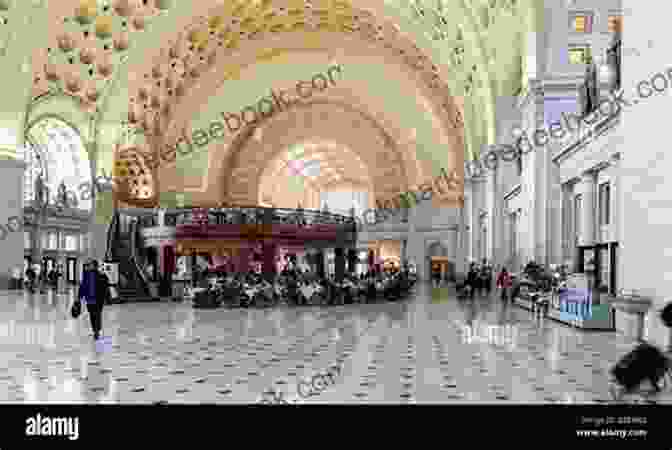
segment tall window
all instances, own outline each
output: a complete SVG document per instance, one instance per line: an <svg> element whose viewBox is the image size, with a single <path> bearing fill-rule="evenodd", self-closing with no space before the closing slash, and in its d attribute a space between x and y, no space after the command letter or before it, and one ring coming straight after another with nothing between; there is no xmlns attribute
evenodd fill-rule
<svg viewBox="0 0 672 450"><path fill-rule="evenodd" d="M574 235L578 237L581 233L581 220L582 198L582 194L577 194L574 199Z"/></svg>
<svg viewBox="0 0 672 450"><path fill-rule="evenodd" d="M592 33L593 15L589 13L571 13L570 16L570 30L575 33Z"/></svg>
<svg viewBox="0 0 672 450"><path fill-rule="evenodd" d="M606 182L599 185L599 221L600 225L610 225L610 182Z"/></svg>
<svg viewBox="0 0 672 450"><path fill-rule="evenodd" d="M91 172L88 154L80 136L75 129L62 120L55 117L45 117L31 126L26 135L26 149L24 155L26 166L24 180L24 205L30 205L35 197L34 186L38 175L42 174L44 184L48 189L50 202L57 202L58 189L63 181L67 189L77 196L77 205L79 209L90 210L92 206L92 200L79 198L79 186L85 182L91 182Z"/></svg>

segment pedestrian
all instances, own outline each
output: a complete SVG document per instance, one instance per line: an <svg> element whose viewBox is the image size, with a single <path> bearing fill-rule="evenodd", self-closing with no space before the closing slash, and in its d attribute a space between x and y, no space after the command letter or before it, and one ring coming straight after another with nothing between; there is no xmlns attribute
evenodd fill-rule
<svg viewBox="0 0 672 450"><path fill-rule="evenodd" d="M35 281L37 276L35 270L30 264L26 270L26 286L28 290L32 293L34 293L35 289Z"/></svg>
<svg viewBox="0 0 672 450"><path fill-rule="evenodd" d="M498 276L497 281L497 287L501 289L501 300L507 303L508 299L508 290L510 289L512 282L511 277L506 268L507 267L503 267L502 270Z"/></svg>
<svg viewBox="0 0 672 450"><path fill-rule="evenodd" d="M51 267L53 268L48 272L47 278L49 291L50 290L54 291L52 290L56 289L57 285L57 277L55 268Z"/></svg>
<svg viewBox="0 0 672 450"><path fill-rule="evenodd" d="M63 270L63 266L59 263L56 273L56 282L57 292L60 293L65 293L66 289L65 288L65 283Z"/></svg>
<svg viewBox="0 0 672 450"><path fill-rule="evenodd" d="M38 281L40 292L42 294L46 293L47 281L48 283L46 267L42 266L39 271L38 277Z"/></svg>
<svg viewBox="0 0 672 450"><path fill-rule="evenodd" d="M79 289L78 300L85 299L90 317L94 340L99 340L102 327L102 312L104 304L110 298L109 281L107 275L99 271L98 266L98 261L92 259L85 267L85 271Z"/></svg>
<svg viewBox="0 0 672 450"><path fill-rule="evenodd" d="M479 279L481 295L489 294L490 291L488 275L488 269L485 259L479 271Z"/></svg>
<svg viewBox="0 0 672 450"><path fill-rule="evenodd" d="M471 299L474 299L476 288L477 290L479 286L478 279L478 272L475 263L472 264L468 273L466 283L469 287L469 294Z"/></svg>

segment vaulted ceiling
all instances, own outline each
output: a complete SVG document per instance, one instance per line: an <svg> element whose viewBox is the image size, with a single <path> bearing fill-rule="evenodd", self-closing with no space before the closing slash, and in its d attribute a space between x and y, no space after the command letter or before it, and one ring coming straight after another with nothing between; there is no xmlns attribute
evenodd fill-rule
<svg viewBox="0 0 672 450"><path fill-rule="evenodd" d="M526 84L528 34L539 26L538 0L446 0L442 1L322 0L201 0L187 3L168 0L0 0L0 62L19 51L25 56L18 70L7 73L3 90L32 73L30 119L41 113L76 108L90 127L83 135L88 137L99 167L111 168L118 145L137 145L141 158L180 139L184 131L209 122L222 111L238 111L259 98L261 88L298 81L326 68L326 63L336 60L344 69L344 83L316 98L324 103L341 103L349 96L359 102L362 114L375 120L395 142L385 147L393 154L403 155L407 177L420 176L449 160L436 154L460 149L466 159L475 156L482 145L494 142L494 100L499 96L516 94ZM241 158L230 153L248 146L248 132L239 133L207 147L207 152L170 162L152 172L136 157L126 158L124 176L135 177L137 186L154 185L134 191L139 198L152 198L163 187L199 190L222 189L221 171L228 170L228 177L241 168L231 164ZM329 166L365 177L348 164L357 160L325 158L322 170ZM315 136L315 142L339 140L341 136ZM374 184L381 173L365 173ZM415 162L409 159L409 148L417 154ZM70 97L67 103L57 101L60 97ZM454 158L445 164L461 165ZM278 161L276 152L269 161Z"/></svg>

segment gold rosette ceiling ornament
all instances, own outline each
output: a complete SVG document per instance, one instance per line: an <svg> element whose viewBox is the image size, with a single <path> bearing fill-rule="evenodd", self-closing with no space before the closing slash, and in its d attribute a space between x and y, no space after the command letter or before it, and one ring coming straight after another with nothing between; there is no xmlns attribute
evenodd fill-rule
<svg viewBox="0 0 672 450"><path fill-rule="evenodd" d="M98 38L102 39L106 39L112 36L112 25L113 21L111 16L100 16L96 19L95 26L95 31Z"/></svg>
<svg viewBox="0 0 672 450"><path fill-rule="evenodd" d="M77 21L80 25L87 25L92 24L98 14L97 0L84 0L80 2L80 4L75 11L75 17Z"/></svg>

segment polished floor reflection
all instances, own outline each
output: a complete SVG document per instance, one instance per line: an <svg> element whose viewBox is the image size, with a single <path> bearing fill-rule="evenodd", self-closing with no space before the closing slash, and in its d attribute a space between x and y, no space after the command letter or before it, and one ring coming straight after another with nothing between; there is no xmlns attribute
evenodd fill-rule
<svg viewBox="0 0 672 450"><path fill-rule="evenodd" d="M308 403L608 403L608 369L635 344L614 333L578 331L549 320L534 321L529 312L510 306L503 306L497 298L484 298L473 301L458 301L449 288L434 289L420 284L413 299L400 303L250 310L195 310L185 303L112 305L104 309L103 340L93 344L86 314L74 321L67 314L73 297L18 293L0 294L0 402L53 403L258 403L267 391L275 391L289 402ZM338 373L330 382L314 382L315 374ZM296 386L302 379L315 387L308 390ZM649 401L667 402L664 395Z"/></svg>

